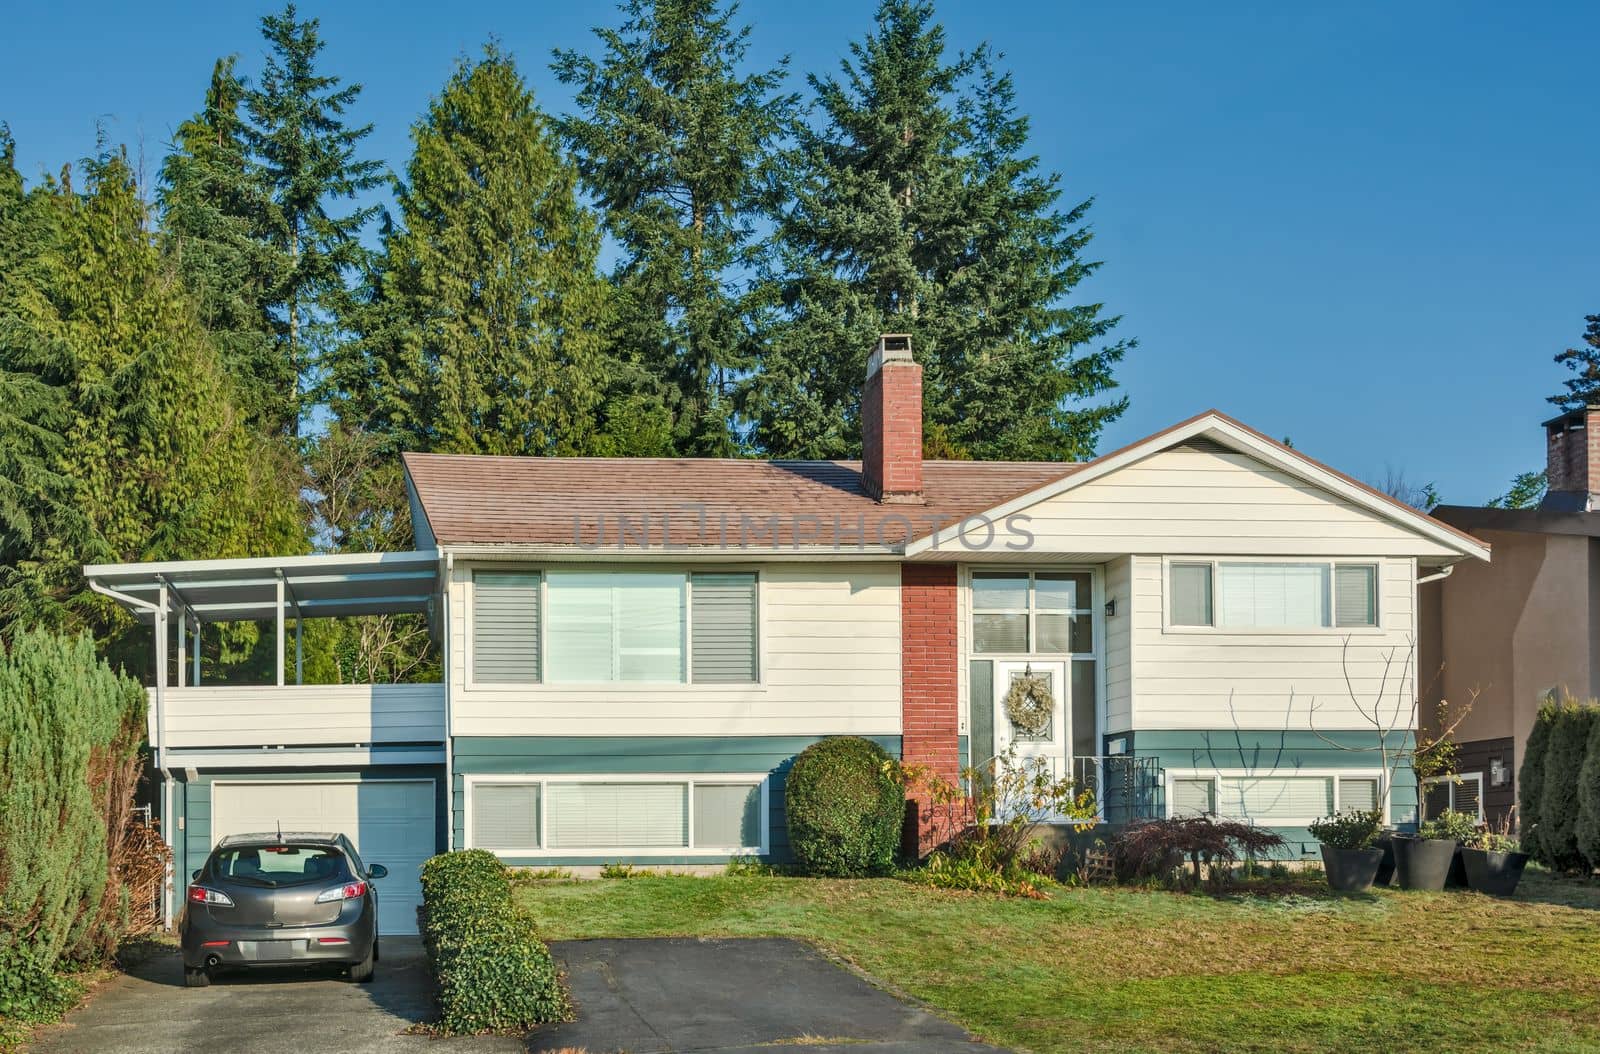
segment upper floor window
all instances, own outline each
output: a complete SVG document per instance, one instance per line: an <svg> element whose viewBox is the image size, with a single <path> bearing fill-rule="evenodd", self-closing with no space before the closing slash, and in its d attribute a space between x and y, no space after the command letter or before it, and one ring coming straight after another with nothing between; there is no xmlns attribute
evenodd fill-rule
<svg viewBox="0 0 1600 1054"><path fill-rule="evenodd" d="M1377 565L1369 563L1343 563L1312 561L1280 561L1272 562L1183 560L1170 563L1168 624L1173 626L1251 629L1373 628L1378 626Z"/></svg>
<svg viewBox="0 0 1600 1054"><path fill-rule="evenodd" d="M628 572L551 570L543 573L484 571L474 573L472 673L476 683L754 683L757 679L757 581L755 573Z"/></svg>
<svg viewBox="0 0 1600 1054"><path fill-rule="evenodd" d="M971 592L973 652L982 653L1092 654L1094 650L1091 575L1087 572L973 572Z"/></svg>

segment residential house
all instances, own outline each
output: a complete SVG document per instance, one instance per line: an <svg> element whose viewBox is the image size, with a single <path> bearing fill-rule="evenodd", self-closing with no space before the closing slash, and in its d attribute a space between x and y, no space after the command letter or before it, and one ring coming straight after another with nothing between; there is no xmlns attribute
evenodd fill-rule
<svg viewBox="0 0 1600 1054"><path fill-rule="evenodd" d="M1566 412L1545 422L1548 491L1538 507L1522 509L1440 506L1432 515L1493 545L1494 563L1466 562L1422 589L1421 656L1426 719L1436 731L1441 724L1436 710L1441 699L1458 709L1443 722L1457 722L1458 778L1438 781L1431 790L1430 812L1446 807L1478 812L1493 824L1502 822L1516 803L1515 778L1539 705L1550 693L1565 691L1587 698L1600 693L1600 487L1600 406Z"/></svg>
<svg viewBox="0 0 1600 1054"><path fill-rule="evenodd" d="M88 567L89 582L154 624L161 674L152 692L150 743L164 782L162 811L185 874L224 833L282 826L343 829L390 872L390 901L415 900L415 863L442 848L485 847L516 865L707 864L746 854L785 859L784 776L796 753L827 735L870 736L894 755L954 776L961 765L1013 750L1099 791L1107 822L1194 810L1234 816L1287 831L1294 855L1314 852L1304 825L1338 809L1381 805L1397 823L1414 815L1415 785L1404 771L1390 788L1368 710L1387 711L1402 740L1413 726L1417 581L1464 560L1486 560L1488 547L1214 411L1082 464L924 461L921 374L905 338L885 337L869 357L862 461L627 460L405 455L417 552ZM301 619L378 612L425 612L443 653L443 684L301 686L292 655ZM214 620L271 619L279 657L276 685L202 685L190 642ZM1019 733L1004 704L1013 681L1029 673L1046 681L1055 709L1042 731ZM388 911L386 926L409 927L409 912Z"/></svg>

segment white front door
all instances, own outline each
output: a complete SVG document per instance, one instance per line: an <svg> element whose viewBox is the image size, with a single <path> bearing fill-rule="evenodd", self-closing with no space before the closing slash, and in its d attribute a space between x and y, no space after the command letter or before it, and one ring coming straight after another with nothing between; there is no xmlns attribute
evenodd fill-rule
<svg viewBox="0 0 1600 1054"><path fill-rule="evenodd" d="M390 874L376 883L379 900L379 927L382 934L416 934L416 909L421 904L420 866L435 850L434 782L430 780L376 780L360 781L281 781L217 782L212 785L212 843L228 835L281 831L342 833L349 837L365 863L385 865Z"/></svg>
<svg viewBox="0 0 1600 1054"><path fill-rule="evenodd" d="M1014 747L1018 764L1030 763L1035 759L1044 759L1057 780L1070 774L1066 745L1072 742L1069 720L1067 663L1059 661L1004 662L995 663L994 742L997 756L1003 756ZM1012 718L1007 701L1019 681L1028 675L1043 684L1050 697L1052 709L1043 727L1037 730L1019 726Z"/></svg>

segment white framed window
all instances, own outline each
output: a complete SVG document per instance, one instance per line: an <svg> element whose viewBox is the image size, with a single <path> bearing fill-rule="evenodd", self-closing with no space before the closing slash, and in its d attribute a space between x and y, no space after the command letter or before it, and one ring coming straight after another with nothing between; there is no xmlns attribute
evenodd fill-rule
<svg viewBox="0 0 1600 1054"><path fill-rule="evenodd" d="M1172 558L1166 565L1166 627L1184 630L1223 630L1235 632L1271 632L1317 630L1372 630L1380 627L1378 595L1379 571L1377 563L1310 560Z"/></svg>
<svg viewBox="0 0 1600 1054"><path fill-rule="evenodd" d="M595 684L756 684L760 682L759 575L753 571L619 571L560 569L503 571L478 569L472 573L468 670L472 685Z"/></svg>
<svg viewBox="0 0 1600 1054"><path fill-rule="evenodd" d="M1437 818L1445 809L1474 815L1480 823L1485 819L1483 804L1483 772L1474 772L1431 778L1425 781L1424 790L1426 806L1426 818Z"/></svg>
<svg viewBox="0 0 1600 1054"><path fill-rule="evenodd" d="M1092 572L1085 571L1018 571L974 571L971 576L971 637L973 654L1039 654L1092 656L1095 652Z"/></svg>
<svg viewBox="0 0 1600 1054"><path fill-rule="evenodd" d="M635 856L764 854L770 850L767 774L538 775L470 774L463 776L466 848L483 848L510 857L627 855Z"/></svg>
<svg viewBox="0 0 1600 1054"><path fill-rule="evenodd" d="M1372 810L1379 800L1382 776L1378 771L1315 771L1291 770L1260 775L1236 770L1168 770L1166 788L1167 816L1209 815L1266 826L1301 827L1318 818L1353 809Z"/></svg>

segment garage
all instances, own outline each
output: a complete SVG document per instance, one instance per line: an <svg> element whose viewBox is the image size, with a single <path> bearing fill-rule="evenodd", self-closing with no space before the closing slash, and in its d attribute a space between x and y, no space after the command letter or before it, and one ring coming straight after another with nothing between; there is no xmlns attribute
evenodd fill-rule
<svg viewBox="0 0 1600 1054"><path fill-rule="evenodd" d="M390 874L377 882L380 932L387 934L416 934L416 909L421 904L420 865L435 852L435 784L433 780L366 780L213 782L212 790L212 828L214 841L230 835L276 830L343 833L353 841L366 864L384 864Z"/></svg>

